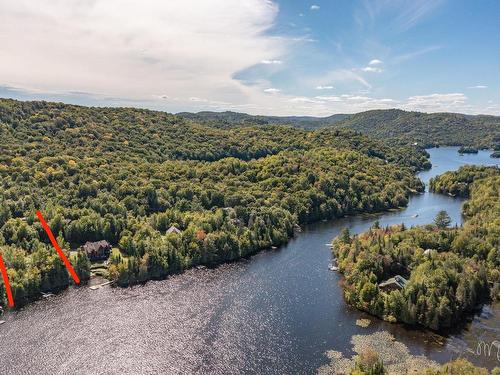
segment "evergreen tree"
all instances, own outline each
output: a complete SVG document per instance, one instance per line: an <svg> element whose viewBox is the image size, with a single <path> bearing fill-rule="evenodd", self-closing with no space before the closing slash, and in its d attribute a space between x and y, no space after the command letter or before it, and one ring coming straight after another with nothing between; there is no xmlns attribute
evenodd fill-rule
<svg viewBox="0 0 500 375"><path fill-rule="evenodd" d="M450 226L451 222L451 218L445 210L440 210L442 211L439 211L434 220L435 225L440 229L444 229Z"/></svg>

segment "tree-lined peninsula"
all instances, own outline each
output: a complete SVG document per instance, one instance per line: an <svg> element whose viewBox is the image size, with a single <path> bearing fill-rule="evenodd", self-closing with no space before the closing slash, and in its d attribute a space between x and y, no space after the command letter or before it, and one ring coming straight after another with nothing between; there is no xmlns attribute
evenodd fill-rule
<svg viewBox="0 0 500 375"><path fill-rule="evenodd" d="M431 187L440 192L450 191L465 196L470 193L470 199L463 204L464 226L455 228L447 228L446 213L441 213L434 224L407 229L403 224L381 229L376 225L367 232L351 237L347 230L335 239L333 251L338 260L340 271L345 275L344 292L347 302L356 307L391 322L402 322L412 325L418 325L437 330L450 328L461 322L481 304L491 299L500 300L500 254L498 238L500 231L500 175L496 168L472 167L463 167L455 172L448 172L433 179ZM390 278L402 281L388 289L384 288ZM459 183L465 183L467 188L454 188Z"/></svg>

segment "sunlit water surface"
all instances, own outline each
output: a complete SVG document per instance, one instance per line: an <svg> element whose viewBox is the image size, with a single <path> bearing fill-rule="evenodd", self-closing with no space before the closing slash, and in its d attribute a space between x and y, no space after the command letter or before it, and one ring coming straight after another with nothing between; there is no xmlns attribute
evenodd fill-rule
<svg viewBox="0 0 500 375"><path fill-rule="evenodd" d="M428 193L412 197L408 209L367 217L355 217L312 225L281 249L259 253L251 258L210 270L191 270L167 280L127 289L107 287L94 291L87 288L71 289L53 298L35 303L4 318L7 322L0 327L0 374L181 374L199 373L229 374L244 373L281 374L285 373L308 374L327 362L324 352L333 349L352 356L350 341L352 335L387 330L409 347L412 353L425 355L441 363L462 354L476 363L491 368L498 364L495 352L488 356L474 354L479 340L490 342L499 338L498 307L487 307L460 333L444 337L376 320L367 328L356 326L356 320L367 315L350 308L343 301L338 274L327 270L332 255L326 245L346 225L353 233L366 230L378 219L383 226L403 222L408 226L430 223L438 210L446 209L455 223L461 224L459 199ZM487 151L475 155L459 156L456 148L430 149L434 169L419 174L423 180L465 164L496 164Z"/></svg>

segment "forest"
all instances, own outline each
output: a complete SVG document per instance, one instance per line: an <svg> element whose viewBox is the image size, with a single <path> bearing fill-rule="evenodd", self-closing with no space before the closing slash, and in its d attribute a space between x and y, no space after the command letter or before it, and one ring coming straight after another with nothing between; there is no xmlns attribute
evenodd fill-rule
<svg viewBox="0 0 500 375"><path fill-rule="evenodd" d="M334 254L338 259L339 269L345 275L344 293L347 301L358 308L391 322L400 322L427 327L436 330L447 329L463 321L464 316L471 313L482 303L490 299L500 300L500 255L499 251L500 215L500 177L497 173L485 177L481 175L482 168L475 168L476 179L471 184L469 200L463 204L465 222L462 227L449 228L449 219L443 210L436 218L435 224L407 229L403 224L381 229L377 224L367 232L352 237L346 229L334 241ZM451 180L464 181L471 172L470 167L434 179L434 187L443 182L448 186L452 186ZM387 291L378 288L381 282L397 274L409 280L403 288Z"/></svg>
<svg viewBox="0 0 500 375"><path fill-rule="evenodd" d="M7 268L17 307L39 297L41 292L58 291L71 285L68 273L54 251L35 214L37 209L42 211L49 225L83 281L89 280L91 265L86 254L78 250L87 241L107 240L114 247L108 266L109 277L122 287L164 277L198 265L213 266L285 243L305 223L364 212L374 212L405 206L411 193L421 191L423 186L413 173L430 166L427 152L414 147L389 145L349 130L325 129L310 131L285 126L253 125L228 128L198 124L175 115L147 110L124 108L94 108L43 102L23 102L1 99L0 104L0 249ZM0 282L1 303L5 305L4 285ZM178 228L178 233L166 233L170 227Z"/></svg>
<svg viewBox="0 0 500 375"><path fill-rule="evenodd" d="M416 143L424 148L443 146L468 146L481 149L487 148L496 150L500 149L500 116L485 116L481 115L475 116L453 113L431 113L409 112L396 109L376 110L358 113L336 123L334 127L348 128L381 139L393 138L397 141L404 144L411 144Z"/></svg>
<svg viewBox="0 0 500 375"><path fill-rule="evenodd" d="M478 179L490 176L496 176L500 175L500 169L496 167L466 165L461 167L456 171L450 171L431 179L429 185L430 191L437 193L467 198L469 197L470 189L472 182Z"/></svg>
<svg viewBox="0 0 500 375"><path fill-rule="evenodd" d="M412 112L395 109L374 110L351 114L337 114L327 117L287 117L265 116L253 116L242 113L228 112L218 113L214 112L186 113L180 113L182 117L196 121L223 127L250 124L288 124L297 128L312 129L328 128L333 129L350 129L385 141L389 139L394 144L416 144L424 148L443 146L468 146L470 150L487 148L496 150L500 150L500 116L475 116L453 113L430 113Z"/></svg>

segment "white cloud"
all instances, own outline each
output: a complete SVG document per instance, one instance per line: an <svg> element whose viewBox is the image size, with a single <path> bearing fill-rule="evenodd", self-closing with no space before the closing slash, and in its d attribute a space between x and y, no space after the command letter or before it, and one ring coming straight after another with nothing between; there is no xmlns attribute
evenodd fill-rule
<svg viewBox="0 0 500 375"><path fill-rule="evenodd" d="M312 11L319 10L320 8L320 6L316 5L311 5L310 10L314 10Z"/></svg>
<svg viewBox="0 0 500 375"><path fill-rule="evenodd" d="M372 59L369 63L369 65L379 65L383 63L384 62L378 59Z"/></svg>
<svg viewBox="0 0 500 375"><path fill-rule="evenodd" d="M207 98L212 101L231 102L236 105L256 102L265 104L266 96L259 87L248 87L234 78L235 73L265 61L278 62L274 58L285 54L292 42L283 37L279 39L265 34L274 24L279 7L270 0L248 0L242 3L231 0L168 0L144 0L140 4L132 0L53 0L41 3L30 0L0 0L0 85L50 92L66 93L75 91L144 102L162 95L177 97L187 105L193 105L192 97Z"/></svg>
<svg viewBox="0 0 500 375"><path fill-rule="evenodd" d="M470 89L486 89L489 87L485 85L475 85L477 86L473 86L467 87Z"/></svg>
<svg viewBox="0 0 500 375"><path fill-rule="evenodd" d="M144 0L140 4L132 0L54 0L43 2L28 0L0 0L0 85L10 88L10 92L18 90L38 98L45 94L67 98L71 95L90 98L93 104L107 104L106 100L110 98L125 104L154 107L158 109L177 110L229 109L264 114L326 115L333 113L351 113L374 108L398 107L428 111L441 110L455 110L470 113L478 111L469 105L464 94L435 94L410 97L405 103L386 98L370 98L371 85L360 70L338 69L319 73L313 77L301 78L298 87L305 89L288 95L273 87L278 84L260 76L246 82L233 78L240 72L259 64L270 65L265 71L284 63L294 44L316 42L309 35L288 37L266 34L275 24L278 8L275 2L268 0L247 0L240 2L229 0ZM309 89L330 90L334 88L355 94L315 96L311 97L303 96ZM400 62L440 48L429 47L395 58ZM382 65L373 59L366 68L375 74ZM429 13L422 8L419 14Z"/></svg>
<svg viewBox="0 0 500 375"><path fill-rule="evenodd" d="M283 63L283 61L281 60L262 60L261 63L267 65L272 65L274 64L279 65Z"/></svg>
<svg viewBox="0 0 500 375"><path fill-rule="evenodd" d="M414 96L409 97L405 105L405 108L427 112L456 111L465 111L472 108L466 104L468 98L462 93L448 93L444 94L434 93L434 94Z"/></svg>
<svg viewBox="0 0 500 375"><path fill-rule="evenodd" d="M304 97L294 97L289 99L289 101L293 103L324 103L324 101L310 98Z"/></svg>
<svg viewBox="0 0 500 375"><path fill-rule="evenodd" d="M371 66L368 66L360 69L364 72L379 73L383 72L384 71L380 68Z"/></svg>
<svg viewBox="0 0 500 375"><path fill-rule="evenodd" d="M342 98L338 96L318 96L314 97L316 98L323 101L334 102L338 102L342 101Z"/></svg>
<svg viewBox="0 0 500 375"><path fill-rule="evenodd" d="M263 90L264 92L272 94L276 94L280 92L281 91L280 89L272 88L268 88Z"/></svg>

